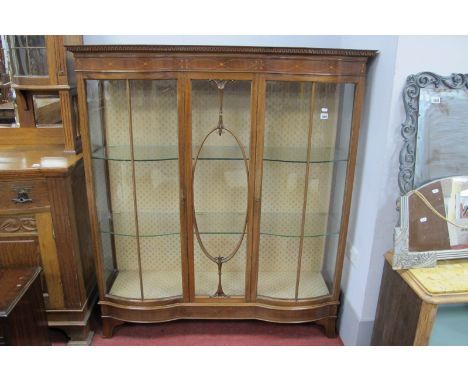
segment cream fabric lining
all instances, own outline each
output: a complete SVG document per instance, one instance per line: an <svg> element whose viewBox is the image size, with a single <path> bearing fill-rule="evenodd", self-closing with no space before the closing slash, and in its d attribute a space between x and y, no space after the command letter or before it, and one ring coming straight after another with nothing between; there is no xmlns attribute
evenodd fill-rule
<svg viewBox="0 0 468 382"><path fill-rule="evenodd" d="M180 295L182 281L180 272L170 272L144 271L143 275L144 295L145 299L171 297ZM261 295L265 297L288 299L294 299L295 277L295 272L261 272L259 276L259 288L264 291ZM140 284L138 271L120 271L111 289L110 294L116 296L126 298L140 298ZM313 272L302 272L299 294L299 298L312 298L327 295L329 291L321 274ZM205 272L201 271L196 273L196 280L199 296L210 296L215 293L218 281L218 272ZM223 272L223 286L225 291L230 290L229 296L245 296L244 284L239 281L245 279L245 274L241 272Z"/></svg>

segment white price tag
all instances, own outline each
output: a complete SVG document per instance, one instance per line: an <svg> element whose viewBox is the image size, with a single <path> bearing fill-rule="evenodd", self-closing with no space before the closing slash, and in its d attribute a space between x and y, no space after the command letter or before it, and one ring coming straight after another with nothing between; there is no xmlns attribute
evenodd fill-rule
<svg viewBox="0 0 468 382"><path fill-rule="evenodd" d="M432 96L434 97L431 97L431 103L436 104L440 104L441 102L441 101L440 97L436 96Z"/></svg>
<svg viewBox="0 0 468 382"><path fill-rule="evenodd" d="M439 189L435 188L437 189L433 189L432 192L433 194L437 194L439 191Z"/></svg>
<svg viewBox="0 0 468 382"><path fill-rule="evenodd" d="M420 222L423 223L427 222L427 217L422 217L421 219L420 217Z"/></svg>
<svg viewBox="0 0 468 382"><path fill-rule="evenodd" d="M321 113L320 115L320 119L323 120L327 120L328 118L328 113Z"/></svg>

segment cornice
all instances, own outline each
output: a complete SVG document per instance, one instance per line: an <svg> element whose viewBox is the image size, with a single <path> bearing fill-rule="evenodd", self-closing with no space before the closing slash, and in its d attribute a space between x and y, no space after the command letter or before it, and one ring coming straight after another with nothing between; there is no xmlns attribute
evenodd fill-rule
<svg viewBox="0 0 468 382"><path fill-rule="evenodd" d="M378 51L372 50L334 49L310 48L288 47L265 47L243 46L207 46L173 45L70 45L65 48L74 53L153 53L212 54L235 54L268 55L278 55L327 56L372 57L377 55Z"/></svg>

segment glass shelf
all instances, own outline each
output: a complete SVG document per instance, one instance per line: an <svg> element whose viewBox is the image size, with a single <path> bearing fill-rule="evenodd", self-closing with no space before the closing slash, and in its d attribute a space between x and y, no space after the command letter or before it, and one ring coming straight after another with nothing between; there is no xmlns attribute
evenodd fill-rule
<svg viewBox="0 0 468 382"><path fill-rule="evenodd" d="M303 147L267 147L264 148L263 161L296 163L307 163L307 148ZM311 154L310 163L324 163L342 161L348 161L347 151L343 150L331 148L316 148L312 147Z"/></svg>
<svg viewBox="0 0 468 382"><path fill-rule="evenodd" d="M261 217L260 231L262 235L270 236L289 237L300 237L300 228L302 219L302 215L299 213L277 212L262 212ZM333 215L322 213L306 213L305 218L305 224L304 237L315 237L335 235L339 234L340 221Z"/></svg>
<svg viewBox="0 0 468 382"><path fill-rule="evenodd" d="M180 221L178 213L150 212L138 212L139 234L140 237L153 237L174 235L178 235L180 232ZM135 216L133 212L122 212L109 215L100 219L101 232L121 236L136 236ZM111 221L113 224L113 229L111 229Z"/></svg>
<svg viewBox="0 0 468 382"><path fill-rule="evenodd" d="M153 146L135 146L134 151L134 157L135 161L157 161L178 160L178 145L167 145L165 146L155 145ZM300 163L305 163L307 155L306 148L300 147L265 147L264 152L264 161L275 162ZM242 155L238 146L204 146L200 154L199 160L243 160ZM92 155L92 159L100 159L120 161L131 161L131 155L130 146L110 146L106 147L101 147L95 150ZM310 163L325 163L343 161L348 161L347 152L343 150L327 148L312 148ZM192 149L192 157L194 158L198 151L198 147L194 146ZM247 159L249 158L249 149L245 147Z"/></svg>
<svg viewBox="0 0 468 382"><path fill-rule="evenodd" d="M155 145L153 146L135 146L134 151L134 157L135 161L155 161L178 160L178 145L169 145L163 146ZM242 155L238 146L204 146L200 154L199 160L242 160ZM107 147L101 147L95 150L92 155L93 159L101 159L121 161L131 161L131 153L130 146L109 146ZM194 146L192 149L192 155L194 158L198 151L199 147ZM249 153L246 147L246 152L247 158Z"/></svg>
<svg viewBox="0 0 468 382"><path fill-rule="evenodd" d="M134 146L134 157L135 161L157 161L178 160L178 145L169 145L161 146L163 145L141 146ZM101 147L93 151L92 156L93 159L101 159L117 161L131 161L131 147L126 145L124 146L113 146Z"/></svg>
<svg viewBox="0 0 468 382"><path fill-rule="evenodd" d="M205 235L240 235L244 227L245 213L204 212L196 214L197 222L200 234ZM144 212L138 212L140 237L152 237L174 235L178 235L180 231L180 221L178 213ZM297 213L264 212L261 217L261 235L285 237L300 237L300 226L302 215ZM304 237L313 237L338 235L340 222L334 215L311 213L306 215ZM114 213L111 220L109 216L100 219L101 232L121 236L136 236L133 211L123 213ZM112 219L113 225L112 231L110 223Z"/></svg>

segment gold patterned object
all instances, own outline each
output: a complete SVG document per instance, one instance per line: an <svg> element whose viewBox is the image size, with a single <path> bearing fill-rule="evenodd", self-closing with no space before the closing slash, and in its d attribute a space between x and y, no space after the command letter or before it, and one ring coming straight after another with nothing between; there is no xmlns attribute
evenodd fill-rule
<svg viewBox="0 0 468 382"><path fill-rule="evenodd" d="M463 259L461 260L451 260L439 261L436 267L432 268L419 268L408 270L420 285L431 294L462 293L468 293L468 259Z"/></svg>

